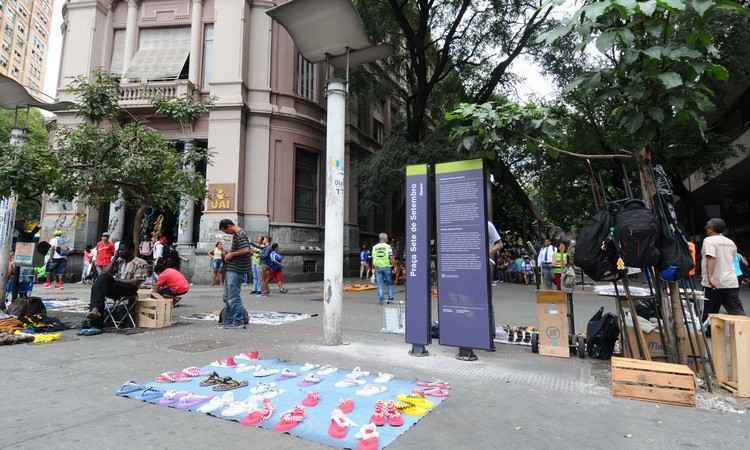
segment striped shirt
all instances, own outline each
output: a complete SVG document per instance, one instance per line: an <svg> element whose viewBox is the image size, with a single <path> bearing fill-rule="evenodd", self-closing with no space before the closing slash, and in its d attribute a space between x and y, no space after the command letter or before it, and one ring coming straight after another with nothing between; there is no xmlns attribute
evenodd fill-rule
<svg viewBox="0 0 750 450"><path fill-rule="evenodd" d="M230 260L225 262L225 270L241 273L245 273L251 271L251 253L240 256L234 256ZM252 247L246 233L243 229L233 235L231 250L232 253L242 249Z"/></svg>

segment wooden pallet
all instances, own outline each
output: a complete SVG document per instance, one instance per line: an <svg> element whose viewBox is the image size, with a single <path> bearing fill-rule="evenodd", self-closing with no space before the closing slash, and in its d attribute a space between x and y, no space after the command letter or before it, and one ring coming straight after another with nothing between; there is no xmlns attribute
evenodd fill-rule
<svg viewBox="0 0 750 450"><path fill-rule="evenodd" d="M710 316L712 353L717 381L720 385L733 393L736 397L750 397L750 317L716 314Z"/></svg>
<svg viewBox="0 0 750 450"><path fill-rule="evenodd" d="M681 406L696 406L696 381L694 372L687 365L682 365L615 357L611 358L611 389L613 396Z"/></svg>

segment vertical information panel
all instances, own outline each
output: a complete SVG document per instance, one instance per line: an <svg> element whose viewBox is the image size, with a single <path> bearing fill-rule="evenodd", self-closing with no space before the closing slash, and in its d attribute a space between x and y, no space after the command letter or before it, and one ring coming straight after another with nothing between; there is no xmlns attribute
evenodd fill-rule
<svg viewBox="0 0 750 450"><path fill-rule="evenodd" d="M488 270L488 249L485 180L482 160L469 160L436 165L437 228L438 254L438 272L440 344L451 346L490 350L492 343L492 327Z"/></svg>
<svg viewBox="0 0 750 450"><path fill-rule="evenodd" d="M406 205L405 241L406 321L405 338L408 343L420 345L427 345L431 343L431 296L429 279L430 273L430 237L428 165L411 165L406 167L406 183L405 187Z"/></svg>

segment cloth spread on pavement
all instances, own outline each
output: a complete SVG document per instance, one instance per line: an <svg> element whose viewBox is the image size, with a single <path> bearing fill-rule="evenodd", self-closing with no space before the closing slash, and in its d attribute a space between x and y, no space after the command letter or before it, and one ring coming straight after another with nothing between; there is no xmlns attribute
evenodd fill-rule
<svg viewBox="0 0 750 450"><path fill-rule="evenodd" d="M317 314L310 314L290 312L256 311L248 311L249 319L249 324L277 326L297 321L303 320L317 316ZM219 322L219 312L213 312L211 313L197 313L181 316L182 319L191 320L202 320Z"/></svg>
<svg viewBox="0 0 750 450"><path fill-rule="evenodd" d="M355 436L360 427L369 423L377 400L395 400L398 394L409 394L417 387L415 380L393 379L383 385L388 389L380 394L367 397L355 395L360 386L341 388L336 388L335 383L343 380L350 370L340 369L335 373L322 377L322 382L308 387L299 387L298 382L311 372L304 373L299 371L302 364L284 362L274 359L270 360L250 361L237 359L237 363L259 364L264 368L282 369L287 368L298 373L297 377L281 381L274 381L274 375L266 378L254 377L253 371L239 373L233 368L206 366L201 369L203 373L217 372L221 377L230 376L236 380L248 382L248 386L231 391L235 400L246 400L250 395L250 389L261 383L276 382L276 388L285 390L282 394L272 399L274 413L270 418L258 426L272 432L282 413L300 405L308 392L318 392L321 400L317 406L304 408L305 418L299 425L287 432L291 435L337 448L357 448L358 441ZM341 400L347 398L354 400L354 410L346 416L358 425L349 429L345 439L334 439L328 433L332 412L338 405ZM189 382L171 383L161 383L151 382L146 384L162 391L172 390L183 391L200 395L219 396L224 393L213 391L211 387L201 387L200 382L205 376L192 378ZM384 426L378 428L380 449L390 444L423 418L403 414L404 425L400 427ZM210 414L222 419L238 422L247 414L230 417L221 416L220 411ZM429 397L434 406L428 414L440 404L442 399ZM137 400L140 391L122 395ZM378 374L374 373L364 378L369 385ZM197 405L187 410L194 411L202 405ZM158 399L151 403L158 404Z"/></svg>

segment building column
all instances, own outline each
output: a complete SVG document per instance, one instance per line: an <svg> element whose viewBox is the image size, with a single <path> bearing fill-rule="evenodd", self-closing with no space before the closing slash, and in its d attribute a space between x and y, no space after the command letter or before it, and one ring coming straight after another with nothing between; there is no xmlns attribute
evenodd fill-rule
<svg viewBox="0 0 750 450"><path fill-rule="evenodd" d="M113 13L112 4L110 4L107 9L104 37L104 44L101 53L101 62L100 66L108 71L110 70L111 54L114 35L112 20L113 20Z"/></svg>
<svg viewBox="0 0 750 450"><path fill-rule="evenodd" d="M178 225L178 238L177 242L180 247L185 246L194 247L193 239L194 223L195 199L184 195L180 200L179 218ZM191 139L184 142L184 150L185 154L192 152L195 142ZM192 163L185 163L184 168L185 172L194 172L194 167Z"/></svg>
<svg viewBox="0 0 750 450"><path fill-rule="evenodd" d="M124 229L126 211L123 197L118 197L118 199L110 203L108 231L110 234L110 239L113 241L122 241ZM133 244L137 246L137 243Z"/></svg>
<svg viewBox="0 0 750 450"><path fill-rule="evenodd" d="M135 53L137 45L138 11L138 2L135 0L128 0L127 20L126 25L124 50L123 61L123 74L125 74L128 68L132 58Z"/></svg>
<svg viewBox="0 0 750 450"><path fill-rule="evenodd" d="M201 70L202 51L202 0L192 0L191 25L191 41L189 65L189 72L188 79L195 87L199 86Z"/></svg>

